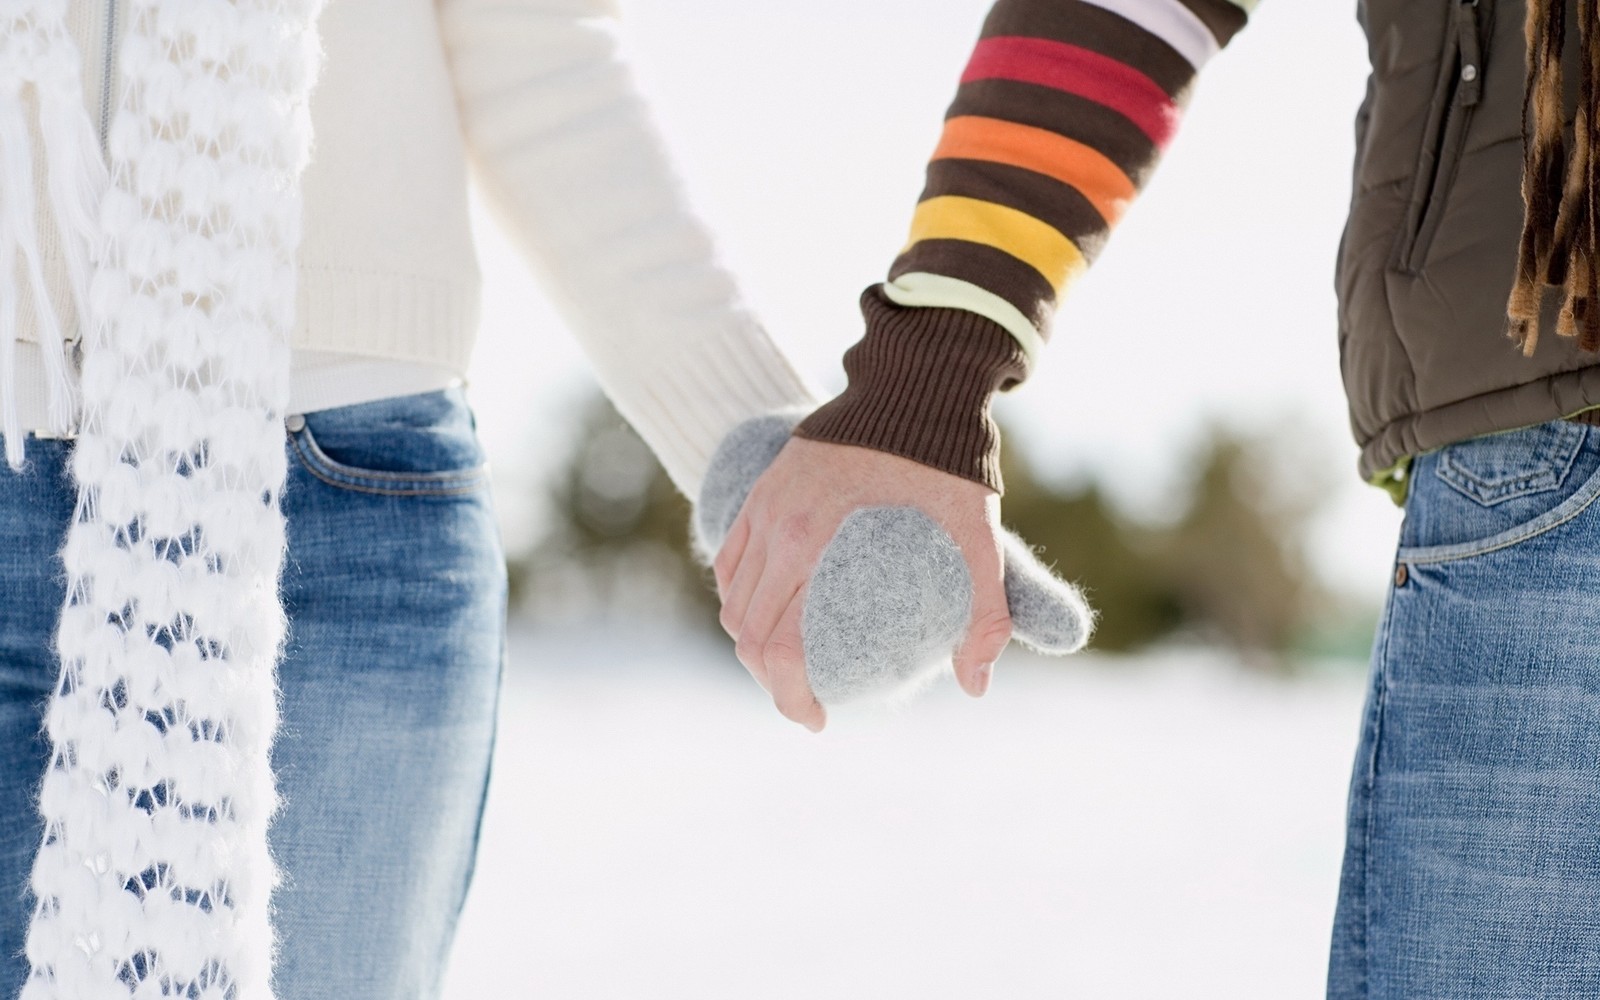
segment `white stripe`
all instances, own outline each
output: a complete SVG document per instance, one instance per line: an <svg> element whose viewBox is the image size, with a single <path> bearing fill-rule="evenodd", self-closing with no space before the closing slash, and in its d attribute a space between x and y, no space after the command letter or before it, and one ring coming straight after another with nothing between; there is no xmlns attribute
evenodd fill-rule
<svg viewBox="0 0 1600 1000"><path fill-rule="evenodd" d="M882 290L885 297L900 305L914 307L939 307L964 309L989 318L1010 332L1022 348L1030 371L1035 367L1043 346L1043 339L1032 323L1012 304L994 293L966 281L926 272L911 272L883 285Z"/></svg>
<svg viewBox="0 0 1600 1000"><path fill-rule="evenodd" d="M1118 15L1151 33L1169 45L1187 60L1197 72L1221 48L1209 28L1187 7L1178 0L1083 0L1087 4L1101 8Z"/></svg>

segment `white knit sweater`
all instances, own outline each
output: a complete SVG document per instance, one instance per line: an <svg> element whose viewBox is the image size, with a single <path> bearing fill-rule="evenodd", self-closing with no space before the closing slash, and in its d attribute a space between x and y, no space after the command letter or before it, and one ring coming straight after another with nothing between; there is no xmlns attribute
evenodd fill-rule
<svg viewBox="0 0 1600 1000"><path fill-rule="evenodd" d="M287 534L279 501L288 465L282 435L290 398L296 311L302 349L437 366L472 337L451 322L475 312L476 267L436 257L437 246L384 244L389 218L449 218L429 202L435 192L464 208L464 164L435 158L445 134L422 129L421 163L390 166L396 143L354 148L365 167L328 184L337 206L363 205L375 191L394 197L334 229L304 194L316 127L348 140L364 110L335 100L335 119L316 121L311 94L325 60L318 29L324 0L110 0L99 51L69 0L0 0L0 387L6 464L19 470L27 456L18 413L18 337L31 342L51 424L79 430L70 473L78 496L61 554L67 590L53 644L62 668L43 720L52 750L37 800L44 831L29 880L35 902L25 949L32 973L19 1000L166 996L272 1000L269 892L277 877L265 832L278 803L267 755L277 723L274 671L288 624L278 591ZM456 62L467 130L481 122L489 195L540 234L529 249L552 269L617 405L663 455L679 486L695 496L705 455L736 420L811 396L739 306L682 203L607 45L598 60L571 35L555 54L540 52L546 21L519 22L516 8L461 2L438 9L469 51L499 52L501 60ZM390 82L429 77L427 51L396 43L387 81L382 31L344 36L347 80ZM443 103L424 85L377 117L405 141ZM308 229L355 253L344 270L323 270L304 254ZM544 94L603 96L593 106L554 99L520 103L530 64ZM461 286L424 280L425 264L473 273ZM750 345L766 345L771 365L749 368ZM371 3L366 18L404 11ZM86 100L100 86L100 115ZM19 324L20 288L31 295Z"/></svg>
<svg viewBox="0 0 1600 1000"><path fill-rule="evenodd" d="M821 402L741 303L735 283L718 264L710 238L685 202L643 102L616 52L616 13L607 0L335 0L324 12L319 26L326 58L311 104L316 147L304 177L304 235L300 252L293 408L305 409L370 398L380 369L311 372L318 351L407 364L394 386L465 373L478 326L480 275L472 244L466 196L469 163L498 219L544 277L607 394L660 458L678 489L694 497L710 453L730 426L761 411ZM70 0L67 26L83 55L84 103L97 123L103 106L119 99L114 71L107 86L107 45L119 40L123 25L107 18L128 0ZM46 279L69 334L75 326L64 261L51 233L43 232ZM507 363L533 365L546 330L528 330L528 351ZM37 379L18 388L22 402L44 398ZM31 339L30 304L22 303L22 337Z"/></svg>

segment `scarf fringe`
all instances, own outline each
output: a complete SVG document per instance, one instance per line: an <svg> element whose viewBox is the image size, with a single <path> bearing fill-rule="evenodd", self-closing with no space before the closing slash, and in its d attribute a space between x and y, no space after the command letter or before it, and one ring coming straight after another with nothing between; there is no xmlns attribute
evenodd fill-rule
<svg viewBox="0 0 1600 1000"><path fill-rule="evenodd" d="M81 334L95 319L90 303L90 283L93 266L107 256L108 242L96 214L110 177L95 134L87 118L63 104L69 98L77 100L79 71L74 57L72 75L65 88L48 88L40 95L40 130L48 167L46 182L69 276L69 286ZM45 361L49 390L49 417L52 427L65 428L74 424L80 404L75 384L66 369L66 359L58 344L45 344Z"/></svg>
<svg viewBox="0 0 1600 1000"><path fill-rule="evenodd" d="M1507 336L1530 358L1537 348L1543 300L1548 289L1560 289L1562 299L1554 327L1558 336L1576 338L1581 351L1600 352L1600 177L1600 47L1600 0L1577 0L1580 81L1570 150L1564 145L1564 84L1561 58L1566 41L1565 0L1527 0L1525 26L1527 55L1522 127L1524 157L1521 189L1525 209L1514 279L1507 303Z"/></svg>
<svg viewBox="0 0 1600 1000"><path fill-rule="evenodd" d="M23 229L24 213L16 203L34 197L31 188L23 186L22 179L31 178L30 150L21 112L20 85L0 101L0 432L3 436L6 462L12 470L19 469L23 462L23 437L17 410L15 365L16 341L19 333L18 312L19 287L15 277L19 252L26 255L33 234Z"/></svg>
<svg viewBox="0 0 1600 1000"><path fill-rule="evenodd" d="M1553 254L1561 215L1565 214L1569 233L1575 220L1566 199L1566 151L1563 144L1562 102L1563 86L1561 57L1565 39L1565 0L1527 0L1525 27L1528 49L1522 124L1524 159L1521 189L1525 208L1515 276L1507 305L1507 335L1529 357L1537 346L1541 305L1545 288L1552 283L1552 260L1558 271L1569 269L1569 254Z"/></svg>
<svg viewBox="0 0 1600 1000"><path fill-rule="evenodd" d="M44 276L34 177L34 151L25 111L27 95L34 96L46 169L46 187L68 270L72 295L80 326L89 323L88 285L93 261L103 255L104 243L94 212L109 175L91 125L82 109L80 60L64 26L64 3L33 4L0 24L0 60L6 67L4 95L0 95L0 402L0 426L7 465L14 471L23 468L27 428L21 427L17 404L16 344L19 336L17 268L20 263L34 310L36 335L44 361L50 426L59 430L74 426L79 406L78 393L65 357L66 339Z"/></svg>

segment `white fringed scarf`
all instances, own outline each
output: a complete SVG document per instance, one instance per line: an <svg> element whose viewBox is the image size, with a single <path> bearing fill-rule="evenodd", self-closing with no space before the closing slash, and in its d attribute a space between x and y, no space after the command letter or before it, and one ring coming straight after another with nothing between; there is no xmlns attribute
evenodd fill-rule
<svg viewBox="0 0 1600 1000"><path fill-rule="evenodd" d="M259 1000L271 997L270 891L277 877L265 835L277 801L267 753L277 724L275 673L286 623L277 590L286 539L278 498L287 471L283 433L301 210L299 179L310 145L309 93L321 58L314 27L322 0L124 0L125 36L116 58L122 96L109 125L107 170L83 101L78 54L63 24L67 0L0 0L0 385L7 462L17 468L25 456L14 400L17 271L21 271L40 313L37 334L48 366L52 418L78 417L72 467L79 501L62 555L70 583L56 638L62 670L45 722L54 752L38 798L46 832L31 874L36 903L26 945L32 972L23 1000L170 997ZM27 113L37 101L54 223L61 233L83 336L81 377L75 394L41 275Z"/></svg>

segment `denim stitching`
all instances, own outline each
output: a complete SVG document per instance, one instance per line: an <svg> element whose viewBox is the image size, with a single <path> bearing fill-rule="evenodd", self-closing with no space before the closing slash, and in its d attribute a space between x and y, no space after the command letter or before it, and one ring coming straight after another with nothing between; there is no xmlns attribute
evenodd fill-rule
<svg viewBox="0 0 1600 1000"><path fill-rule="evenodd" d="M1376 871L1372 861L1372 850L1376 810L1374 804L1377 769L1383 733L1389 685L1389 651L1395 605L1404 593L1403 588L1395 587L1388 593L1380 626L1380 639L1374 671L1372 728L1365 770L1363 794L1362 854L1361 917L1361 986L1363 995L1371 995L1371 960L1373 882Z"/></svg>
<svg viewBox="0 0 1600 1000"><path fill-rule="evenodd" d="M1542 435L1531 460L1540 463L1555 462L1560 468L1546 467L1511 480L1488 480L1476 474L1472 469L1456 460L1454 448L1446 448L1435 471L1437 477L1480 505L1489 506L1536 493L1559 488L1572 468L1585 440L1586 428L1577 425L1563 424L1555 427L1556 435ZM1568 448L1564 462L1558 457L1561 448Z"/></svg>
<svg viewBox="0 0 1600 1000"><path fill-rule="evenodd" d="M469 471L434 474L410 474L368 470L354 471L354 467L344 466L328 458L316 444L307 425L291 435L295 450L304 468L320 481L336 487L369 494L399 496L460 496L478 491L488 484L486 462Z"/></svg>
<svg viewBox="0 0 1600 1000"><path fill-rule="evenodd" d="M1525 524L1478 541L1450 545L1401 548L1397 553L1397 561L1409 563L1438 563L1487 554L1509 547L1557 528L1580 515L1600 496L1600 469L1596 469L1572 496L1553 509Z"/></svg>

